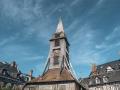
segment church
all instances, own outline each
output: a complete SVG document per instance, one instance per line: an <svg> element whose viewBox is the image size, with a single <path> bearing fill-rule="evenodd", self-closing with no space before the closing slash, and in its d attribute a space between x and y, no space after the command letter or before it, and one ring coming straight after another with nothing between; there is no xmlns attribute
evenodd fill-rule
<svg viewBox="0 0 120 90"><path fill-rule="evenodd" d="M22 89L25 90L86 90L82 85L81 86L79 82L76 78L72 69L72 67L70 63L69 54L69 45L70 47L68 40L64 31L64 29L63 24L61 19L59 19L59 20L56 31L52 36L52 38L50 40L50 47L49 54L47 60L46 66L43 73L40 77L36 78L25 84L24 88Z"/></svg>

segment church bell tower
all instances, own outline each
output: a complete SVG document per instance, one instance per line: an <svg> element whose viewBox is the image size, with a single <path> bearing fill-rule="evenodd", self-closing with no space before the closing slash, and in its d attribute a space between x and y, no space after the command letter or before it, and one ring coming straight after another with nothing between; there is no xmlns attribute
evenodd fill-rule
<svg viewBox="0 0 120 90"><path fill-rule="evenodd" d="M60 18L55 34L53 34L52 39L50 41L50 56L49 54L50 58L49 56L50 62L50 64L49 69L58 68L62 68L62 66L66 67L66 68L70 67L68 66L67 65L69 58L69 49L68 51L69 47L69 44L65 35L62 21Z"/></svg>
<svg viewBox="0 0 120 90"><path fill-rule="evenodd" d="M65 34L63 25L62 20L60 17L57 27L56 32L53 34L51 39L50 40L50 50L49 52L47 64L44 73L46 70L47 69L60 69L62 70L64 68L68 70L70 69L69 56L69 44L67 38Z"/></svg>
<svg viewBox="0 0 120 90"><path fill-rule="evenodd" d="M40 76L27 83L24 90L87 90L83 88L78 81L78 79L76 77L69 60L69 44L66 36L64 30L63 24L61 19L60 17L57 27L56 32L53 34L51 39L50 40L50 48L46 64L45 63L45 68L43 74Z"/></svg>

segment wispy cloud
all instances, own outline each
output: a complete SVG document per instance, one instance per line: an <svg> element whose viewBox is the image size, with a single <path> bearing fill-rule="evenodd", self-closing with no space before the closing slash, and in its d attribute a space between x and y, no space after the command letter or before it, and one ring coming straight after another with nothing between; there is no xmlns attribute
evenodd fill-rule
<svg viewBox="0 0 120 90"><path fill-rule="evenodd" d="M106 36L105 40L111 40L117 38L119 38L120 36L120 26L116 26L113 31L114 32L110 32L112 33L110 34L107 36Z"/></svg>
<svg viewBox="0 0 120 90"><path fill-rule="evenodd" d="M72 52L77 52L71 56L73 57L71 57L74 64L78 65L82 64L80 65L89 65L93 63L94 63L98 64L103 63L111 57L103 56L105 52L106 53L120 46L120 44L119 40L115 41L117 42L111 43L110 44L111 40L114 40L116 36L118 38L120 36L119 33L119 27L115 27L115 28L111 34L107 36L105 36L108 38L109 36L109 41L107 38L107 41L105 37L105 39L106 40L103 40L102 44L100 44L98 45L95 40L97 36L97 30L95 30L93 29L91 24L87 23L89 24L86 24L82 26L79 28L77 29L80 29L76 31L72 37L73 41L72 39L72 44L74 48L73 50L72 48ZM76 62L73 61L76 60ZM76 25L75 23L74 25ZM82 43L79 43L80 42ZM74 47L75 46L77 47Z"/></svg>
<svg viewBox="0 0 120 90"><path fill-rule="evenodd" d="M12 1L6 0L2 0L1 3L2 9L2 13L1 11L2 15L3 15L11 18L16 21L17 19L17 21L24 20L25 24L26 22L30 22L34 20L34 18L35 20L37 16L41 16L42 15L41 10L41 5L37 5L38 4L37 1L34 1L35 2L37 3L34 3L33 2L33 0L29 0L29 4L27 1L28 0L22 0L18 2L15 0L10 0ZM32 5L34 4L36 5Z"/></svg>
<svg viewBox="0 0 120 90"><path fill-rule="evenodd" d="M94 8L91 8L89 12L88 13L88 14L92 14L96 12L96 10L100 9L103 5L106 0L98 0L97 3L92 7Z"/></svg>
<svg viewBox="0 0 120 90"><path fill-rule="evenodd" d="M79 3L83 0L74 0L71 4L71 6L73 6L77 4L78 4L79 1Z"/></svg>
<svg viewBox="0 0 120 90"><path fill-rule="evenodd" d="M71 38L73 39L71 43L72 48L73 46L72 52L76 52L75 54L71 53L73 54L71 58L73 59L71 60L76 60L76 62L73 62L78 65L82 64L83 65L87 64L88 65L93 63L97 63L97 64L101 62L99 60L101 55L97 54L96 50L94 50L94 44L95 44L94 40L96 36L96 29L95 31L89 23L87 23L85 24L79 28L78 29ZM74 47L75 46L77 47Z"/></svg>
<svg viewBox="0 0 120 90"><path fill-rule="evenodd" d="M1 47L6 45L7 44L11 43L12 42L17 39L18 39L19 34L14 34L16 35L12 36L2 39L2 42L1 40L0 45Z"/></svg>
<svg viewBox="0 0 120 90"><path fill-rule="evenodd" d="M118 47L120 45L120 41L116 38L119 38L120 36L120 32L119 34L120 30L120 26L116 26L112 31L111 33L107 35L102 43L98 45L96 45L96 48L99 49L109 50L115 47ZM112 42L112 43L111 44L111 42Z"/></svg>

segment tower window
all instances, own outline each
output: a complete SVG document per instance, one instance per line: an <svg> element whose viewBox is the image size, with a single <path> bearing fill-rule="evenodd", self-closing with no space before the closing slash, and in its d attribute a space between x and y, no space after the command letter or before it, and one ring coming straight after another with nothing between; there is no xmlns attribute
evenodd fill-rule
<svg viewBox="0 0 120 90"><path fill-rule="evenodd" d="M59 40L55 40L55 46L59 46L60 45L60 41Z"/></svg>
<svg viewBox="0 0 120 90"><path fill-rule="evenodd" d="M54 65L58 65L59 63L59 56L54 56Z"/></svg>
<svg viewBox="0 0 120 90"><path fill-rule="evenodd" d="M55 38L59 38L60 36L60 34L55 34Z"/></svg>

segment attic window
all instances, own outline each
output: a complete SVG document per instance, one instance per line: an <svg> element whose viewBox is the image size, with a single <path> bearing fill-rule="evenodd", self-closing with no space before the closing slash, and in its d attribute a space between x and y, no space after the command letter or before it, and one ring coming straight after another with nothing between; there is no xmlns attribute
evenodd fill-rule
<svg viewBox="0 0 120 90"><path fill-rule="evenodd" d="M108 82L108 78L105 76L103 76L103 82L106 83Z"/></svg>
<svg viewBox="0 0 120 90"><path fill-rule="evenodd" d="M96 84L100 84L100 80L97 76L95 80Z"/></svg>
<svg viewBox="0 0 120 90"><path fill-rule="evenodd" d="M107 67L107 72L109 72L113 71L112 67L110 66Z"/></svg>

